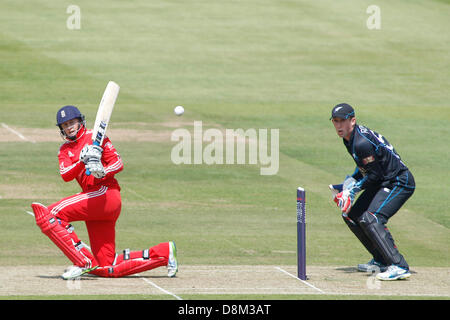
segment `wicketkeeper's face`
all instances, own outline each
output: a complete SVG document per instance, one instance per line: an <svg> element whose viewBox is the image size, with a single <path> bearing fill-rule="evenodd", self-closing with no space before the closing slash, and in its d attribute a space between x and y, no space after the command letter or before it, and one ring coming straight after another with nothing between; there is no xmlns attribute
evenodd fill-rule
<svg viewBox="0 0 450 320"><path fill-rule="evenodd" d="M347 140L349 140L354 127L356 123L356 118L351 118L346 119L338 118L333 118L332 121L336 130L338 136Z"/></svg>

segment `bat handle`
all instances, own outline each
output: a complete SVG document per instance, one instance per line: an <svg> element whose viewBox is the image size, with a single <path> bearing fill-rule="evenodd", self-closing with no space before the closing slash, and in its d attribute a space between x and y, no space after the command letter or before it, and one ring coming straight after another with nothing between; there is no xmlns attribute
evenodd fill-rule
<svg viewBox="0 0 450 320"><path fill-rule="evenodd" d="M91 173L89 169L87 167L85 173L87 176L90 176ZM98 146L100 145L98 141L94 141L93 144L94 145Z"/></svg>

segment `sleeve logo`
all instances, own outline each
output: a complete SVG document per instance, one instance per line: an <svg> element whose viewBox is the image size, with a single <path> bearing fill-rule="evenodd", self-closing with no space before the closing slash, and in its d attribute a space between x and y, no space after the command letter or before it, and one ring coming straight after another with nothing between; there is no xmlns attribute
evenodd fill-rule
<svg viewBox="0 0 450 320"><path fill-rule="evenodd" d="M369 156L363 159L362 161L364 165L366 165L370 163L375 161L375 159L373 155Z"/></svg>

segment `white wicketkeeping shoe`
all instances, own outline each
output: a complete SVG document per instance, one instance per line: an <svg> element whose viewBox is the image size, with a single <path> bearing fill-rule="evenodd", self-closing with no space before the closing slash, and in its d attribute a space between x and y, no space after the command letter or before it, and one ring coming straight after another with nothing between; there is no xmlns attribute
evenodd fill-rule
<svg viewBox="0 0 450 320"><path fill-rule="evenodd" d="M172 241L170 241L169 244L169 257L167 266L168 270L168 277L175 277L178 270L177 251L175 243Z"/></svg>
<svg viewBox="0 0 450 320"><path fill-rule="evenodd" d="M65 280L70 280L75 279L81 276L82 275L87 273L98 268L98 266L91 268L83 268L76 266L72 266L68 268L67 268L63 274L62 273L62 278Z"/></svg>
<svg viewBox="0 0 450 320"><path fill-rule="evenodd" d="M408 269L406 269L399 267L395 265L392 265L388 267L387 271L383 272L377 274L376 277L378 280L388 281L395 280L399 280L408 278L411 274Z"/></svg>

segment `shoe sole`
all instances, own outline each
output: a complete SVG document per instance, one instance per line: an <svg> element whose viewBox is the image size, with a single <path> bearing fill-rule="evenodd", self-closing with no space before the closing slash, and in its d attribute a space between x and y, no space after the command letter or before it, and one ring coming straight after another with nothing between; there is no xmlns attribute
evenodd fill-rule
<svg viewBox="0 0 450 320"><path fill-rule="evenodd" d="M171 241L168 243L172 250L172 254L175 262L176 267L175 272L172 276L168 276L171 277L175 277L177 272L178 272L178 266L177 255L177 251L176 247L175 242Z"/></svg>
<svg viewBox="0 0 450 320"><path fill-rule="evenodd" d="M409 278L412 275L409 273L404 273L406 274L402 274L392 278L386 278L378 277L379 276L375 277L379 280L384 281L388 281L401 280Z"/></svg>

